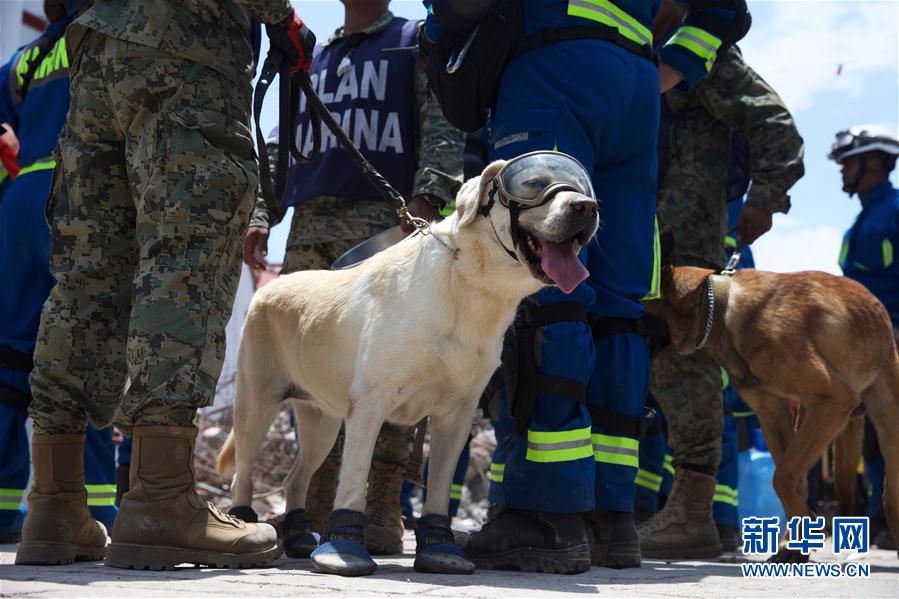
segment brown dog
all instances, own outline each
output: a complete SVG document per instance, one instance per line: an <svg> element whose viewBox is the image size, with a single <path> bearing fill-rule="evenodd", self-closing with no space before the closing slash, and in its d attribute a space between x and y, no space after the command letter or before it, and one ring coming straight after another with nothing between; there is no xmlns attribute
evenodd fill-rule
<svg viewBox="0 0 899 599"><path fill-rule="evenodd" d="M662 299L647 303L647 312L660 315L667 321L672 346L685 355L703 347L727 373L736 390L757 414L764 438L775 463L773 485L788 517L810 515L806 502L806 474L828 444L841 434L844 445L851 448L860 440L855 422L842 434L851 417L866 412L876 430L885 461L884 506L894 540L899 542L899 361L888 314L882 304L860 284L849 279L813 271L783 274L747 269L726 277L707 269L672 266L672 262L665 265L662 274ZM807 561L799 552L780 550L773 561ZM792 401L801 407L798 428L789 408ZM714 304L708 299L712 288Z"/></svg>

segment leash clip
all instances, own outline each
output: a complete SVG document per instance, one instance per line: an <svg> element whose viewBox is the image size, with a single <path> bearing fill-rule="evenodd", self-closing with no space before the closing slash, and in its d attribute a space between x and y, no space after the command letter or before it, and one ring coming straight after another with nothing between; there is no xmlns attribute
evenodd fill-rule
<svg viewBox="0 0 899 599"><path fill-rule="evenodd" d="M736 271L736 267L741 257L741 251L737 248L732 254L725 267L721 272L721 274L726 276L730 276L734 275Z"/></svg>

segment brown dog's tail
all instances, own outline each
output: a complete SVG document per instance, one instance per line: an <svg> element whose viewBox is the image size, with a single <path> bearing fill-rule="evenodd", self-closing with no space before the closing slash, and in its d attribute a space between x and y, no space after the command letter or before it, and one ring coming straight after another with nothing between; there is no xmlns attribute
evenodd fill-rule
<svg viewBox="0 0 899 599"><path fill-rule="evenodd" d="M216 469L219 474L224 474L234 468L235 464L235 454L234 433L232 428L229 434L217 457L216 464Z"/></svg>

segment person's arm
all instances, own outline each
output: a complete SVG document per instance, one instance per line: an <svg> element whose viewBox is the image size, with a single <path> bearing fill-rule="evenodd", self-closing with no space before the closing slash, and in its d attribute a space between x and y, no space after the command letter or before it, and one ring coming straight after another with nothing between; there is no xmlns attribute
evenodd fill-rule
<svg viewBox="0 0 899 599"><path fill-rule="evenodd" d="M245 5L254 18L265 24L277 24L286 20L293 12L293 8L288 0L234 0L235 3Z"/></svg>
<svg viewBox="0 0 899 599"><path fill-rule="evenodd" d="M263 195L260 184L257 188L257 192L247 232L245 236L243 256L244 262L253 268L266 269L265 258L267 254L267 246L270 229L281 222L286 212L286 206L274 205L270 206ZM269 158L269 167L273 188L275 185L276 168L278 157L278 143L267 143L266 146Z"/></svg>
<svg viewBox="0 0 899 599"><path fill-rule="evenodd" d="M709 73L717 58L747 33L751 22L745 0L680 0L680 4L684 5L689 11L684 21L665 44L658 52L661 63L659 71L662 93L676 84L681 89L689 91Z"/></svg>
<svg viewBox="0 0 899 599"><path fill-rule="evenodd" d="M774 212L788 212L790 205L788 191L804 174L804 144L792 116L777 93L744 61L736 47L727 51L720 59L709 79L694 90L703 106L713 117L742 135L749 141L749 167L751 186L741 213L738 228L744 243L750 243L770 227L770 215ZM768 223L765 228L765 213ZM747 218L758 222L747 222Z"/></svg>
<svg viewBox="0 0 899 599"><path fill-rule="evenodd" d="M444 117L437 101L429 95L427 87L427 76L423 69L416 65L414 82L418 124L415 146L417 165L409 207L413 215L425 218L436 218L438 210L453 199L462 182L463 174L463 156L465 140L465 134L448 123Z"/></svg>

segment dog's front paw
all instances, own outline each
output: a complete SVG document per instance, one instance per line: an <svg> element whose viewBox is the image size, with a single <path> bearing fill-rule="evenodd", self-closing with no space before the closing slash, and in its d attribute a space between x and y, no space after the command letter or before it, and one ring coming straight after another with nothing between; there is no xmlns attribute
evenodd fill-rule
<svg viewBox="0 0 899 599"><path fill-rule="evenodd" d="M444 574L472 574L476 568L474 563L469 560L462 549L456 543L447 517L439 514L428 514L419 519L415 532L417 544L414 568L417 572Z"/></svg>
<svg viewBox="0 0 899 599"><path fill-rule="evenodd" d="M345 576L361 576L371 574L377 569L377 565L364 547L364 538L365 516L361 512L343 509L338 509L331 512L326 528L324 542L313 551L310 556L313 564L318 571Z"/></svg>

